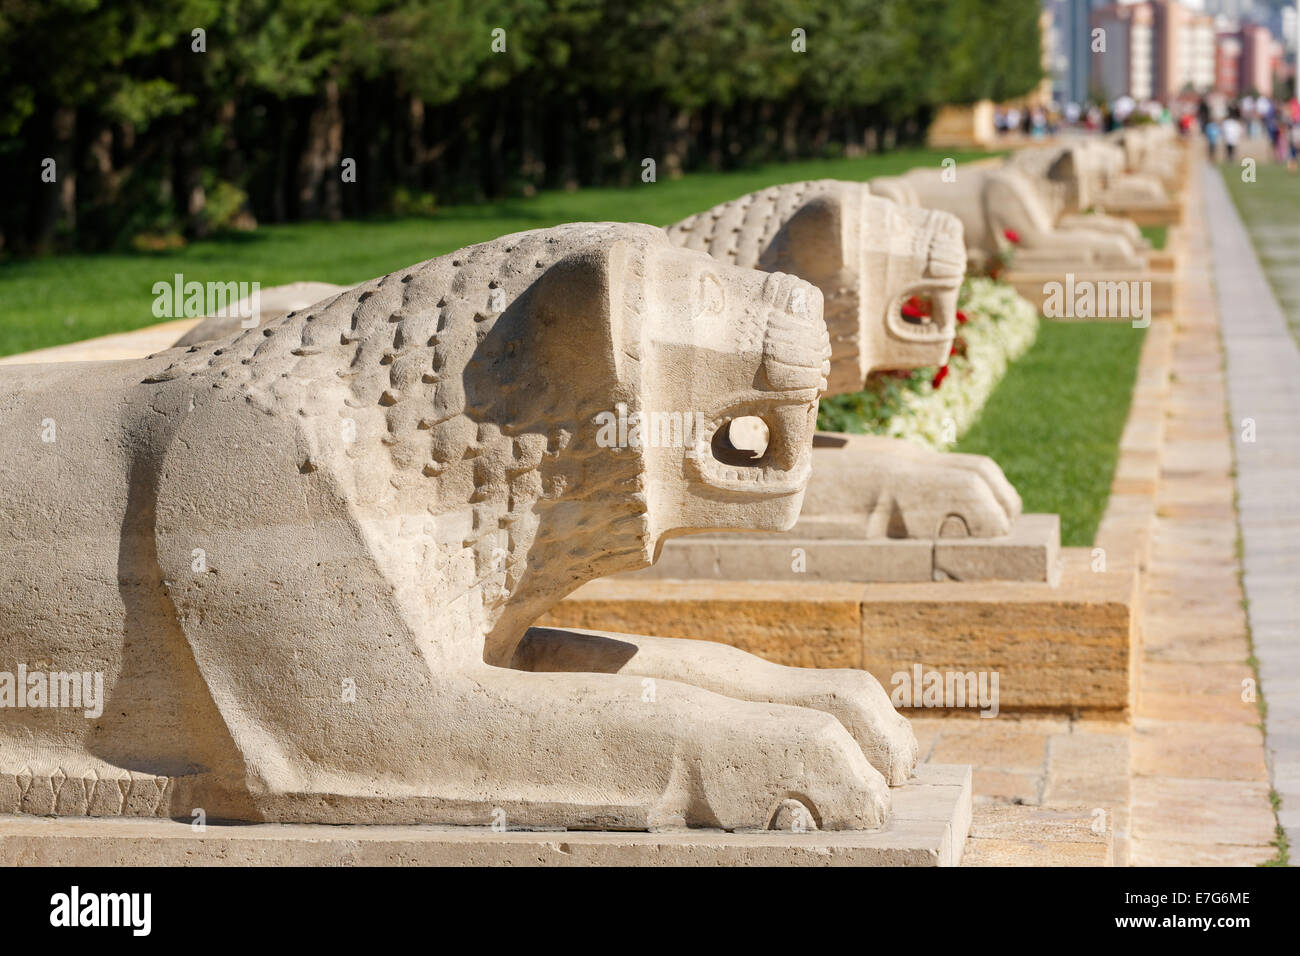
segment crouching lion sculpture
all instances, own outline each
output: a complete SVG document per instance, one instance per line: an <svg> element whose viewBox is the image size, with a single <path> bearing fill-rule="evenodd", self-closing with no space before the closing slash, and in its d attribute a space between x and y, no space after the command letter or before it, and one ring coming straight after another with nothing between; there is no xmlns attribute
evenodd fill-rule
<svg viewBox="0 0 1300 956"><path fill-rule="evenodd" d="M946 363L957 330L956 303L966 264L961 222L949 213L902 204L871 194L866 184L829 179L788 184L755 192L684 220L667 229L674 244L703 251L734 265L789 273L815 284L823 293L832 349L828 394L860 391L872 371L938 366ZM984 456L938 452L909 442L879 436L817 434L812 477L796 532L814 537L903 537L929 539L944 536L994 537L1007 534L1022 508L1021 498L994 461ZM913 296L932 301L930 315L909 317L904 306Z"/></svg>
<svg viewBox="0 0 1300 956"><path fill-rule="evenodd" d="M0 405L11 436L0 459L0 508L7 540L0 554L0 672L102 675L102 714L28 700L0 708L0 813L189 816L201 807L210 820L461 824L618 829L783 827L797 816L823 829L876 827L889 813L888 783L902 783L915 763L916 738L869 674L779 667L718 644L532 629L527 625L583 581L649 564L666 536L707 529L788 529L799 515L829 351L819 290L787 275L736 268L672 246L660 229L639 225L579 224L505 237L369 281L318 306L218 341L127 362L7 367L0 371ZM709 426L691 447L601 447L592 419L617 405L704 410ZM728 454L725 425L736 416L760 416L772 431L767 453L752 463Z"/></svg>

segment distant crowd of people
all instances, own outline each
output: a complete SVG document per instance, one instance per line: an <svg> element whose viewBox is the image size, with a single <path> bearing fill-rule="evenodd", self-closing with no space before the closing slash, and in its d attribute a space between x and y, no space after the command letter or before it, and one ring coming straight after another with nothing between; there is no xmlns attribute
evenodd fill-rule
<svg viewBox="0 0 1300 956"><path fill-rule="evenodd" d="M1300 149L1300 101L1295 97L1274 100L1264 96L1246 96L1234 102L1217 93L1197 98L1186 97L1169 106L1153 101L1141 104L1127 95L1109 103L1080 105L1072 103L1024 107L1000 107L995 111L994 126L999 135L1019 134L1035 139L1054 135L1064 127L1106 132L1138 122L1151 122L1176 126L1183 135L1203 135L1211 160L1235 162L1246 140L1269 143L1272 157L1295 173Z"/></svg>
<svg viewBox="0 0 1300 956"><path fill-rule="evenodd" d="M1236 103L1202 98L1195 111L1184 114L1180 121L1180 130L1187 136L1199 131L1205 138L1210 158L1217 162L1221 155L1229 162L1234 162L1244 139L1267 140L1274 158L1294 173L1297 169L1297 157L1300 152L1300 99L1274 101L1264 96L1252 97L1246 96Z"/></svg>

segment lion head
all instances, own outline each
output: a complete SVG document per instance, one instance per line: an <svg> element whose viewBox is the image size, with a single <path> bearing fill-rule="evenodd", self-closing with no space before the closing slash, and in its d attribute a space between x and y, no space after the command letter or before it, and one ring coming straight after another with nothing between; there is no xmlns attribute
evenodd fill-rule
<svg viewBox="0 0 1300 956"><path fill-rule="evenodd" d="M966 262L960 221L946 213L906 206L872 194L866 184L823 180L779 186L753 193L694 216L668 228L670 239L683 247L705 251L727 263L796 275L822 290L833 352L828 387L830 393L858 391L872 369L934 366L945 362L955 334L957 297ZM915 295L932 300L928 316L911 316L903 305Z"/></svg>

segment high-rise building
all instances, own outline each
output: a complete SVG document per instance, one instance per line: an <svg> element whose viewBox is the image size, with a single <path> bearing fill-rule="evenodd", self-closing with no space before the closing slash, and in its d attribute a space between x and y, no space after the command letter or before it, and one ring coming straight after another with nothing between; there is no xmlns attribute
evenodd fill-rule
<svg viewBox="0 0 1300 956"><path fill-rule="evenodd" d="M1214 89L1216 74L1216 32L1212 16L1191 12L1185 21L1179 41L1180 47L1180 71L1176 79L1175 92L1182 92L1189 89L1198 94Z"/></svg>
<svg viewBox="0 0 1300 956"><path fill-rule="evenodd" d="M1138 100L1156 99L1168 104L1185 94L1199 95L1214 89L1232 96L1254 90L1272 94L1275 77L1292 75L1298 18L1295 5L1277 6L1257 0L1135 0L1045 0L1047 61L1056 100L1081 103L1099 94L1110 101L1125 95Z"/></svg>
<svg viewBox="0 0 1300 956"><path fill-rule="evenodd" d="M1082 104L1090 98L1092 80L1091 61L1091 37L1093 0L1044 0L1044 7L1051 16L1050 71L1054 98L1060 102Z"/></svg>
<svg viewBox="0 0 1300 956"><path fill-rule="evenodd" d="M1241 92L1271 96L1273 92L1273 78L1275 62L1275 41L1267 27L1257 24L1247 24L1241 28L1241 75L1240 84Z"/></svg>
<svg viewBox="0 0 1300 956"><path fill-rule="evenodd" d="M1236 31L1218 33L1216 40L1216 73L1215 90L1230 97L1236 97L1241 91L1241 61L1242 47L1240 34Z"/></svg>
<svg viewBox="0 0 1300 956"><path fill-rule="evenodd" d="M1156 60L1153 49L1155 19L1152 3L1113 4L1092 10L1092 28L1101 30L1105 49L1090 53L1093 79L1099 91L1110 101L1125 95L1144 101L1153 97L1156 85Z"/></svg>

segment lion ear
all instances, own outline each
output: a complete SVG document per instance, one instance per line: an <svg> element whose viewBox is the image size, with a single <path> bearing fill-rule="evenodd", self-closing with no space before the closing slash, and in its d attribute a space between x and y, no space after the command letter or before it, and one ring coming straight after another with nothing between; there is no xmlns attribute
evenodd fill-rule
<svg viewBox="0 0 1300 956"><path fill-rule="evenodd" d="M798 209L784 225L784 250L789 262L779 268L814 283L837 274L844 268L845 260L843 229L843 197L835 193L826 193L815 197Z"/></svg>
<svg viewBox="0 0 1300 956"><path fill-rule="evenodd" d="M589 368L594 365L607 376L606 380L620 381L623 336L622 321L623 285L629 253L628 242L621 240L582 249L563 258L550 267L538 282L533 295L533 308L543 328L559 332L571 351L568 360Z"/></svg>

